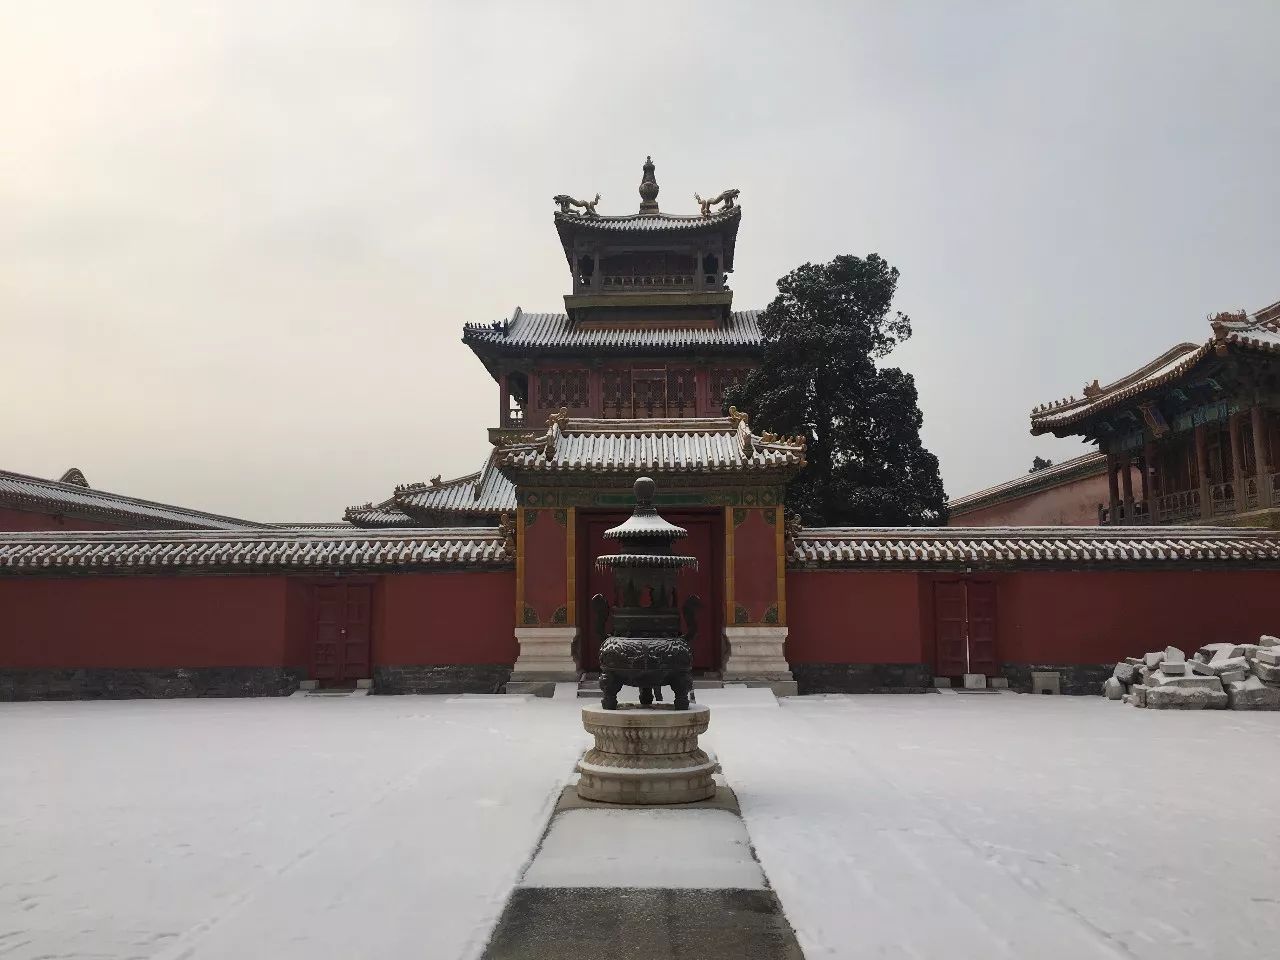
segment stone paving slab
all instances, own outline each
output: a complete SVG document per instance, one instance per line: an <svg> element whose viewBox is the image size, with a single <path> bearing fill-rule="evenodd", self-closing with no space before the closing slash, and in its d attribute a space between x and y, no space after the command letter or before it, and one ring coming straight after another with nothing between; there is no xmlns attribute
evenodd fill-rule
<svg viewBox="0 0 1280 960"><path fill-rule="evenodd" d="M667 889L521 888L514 891L484 955L485 960L733 960L804 960L794 934L786 921L773 891L762 889ZM676 860L680 851L668 847L668 855Z"/></svg>
<svg viewBox="0 0 1280 960"><path fill-rule="evenodd" d="M611 887L685 889L708 888L765 889L764 873L752 853L746 827L740 817L722 809L641 808L568 810L556 817L521 882L521 887Z"/></svg>

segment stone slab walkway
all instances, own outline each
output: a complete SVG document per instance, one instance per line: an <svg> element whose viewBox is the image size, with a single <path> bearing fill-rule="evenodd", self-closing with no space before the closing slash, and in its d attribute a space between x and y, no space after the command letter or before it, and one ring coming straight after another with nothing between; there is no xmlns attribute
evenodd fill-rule
<svg viewBox="0 0 1280 960"><path fill-rule="evenodd" d="M760 960L803 960L796 939L753 851L732 791L722 785L714 799L681 807L625 807L579 800L571 787L564 792L546 833L505 908L484 956L490 960L572 960L603 957L654 960L736 960L747 957Z"/></svg>

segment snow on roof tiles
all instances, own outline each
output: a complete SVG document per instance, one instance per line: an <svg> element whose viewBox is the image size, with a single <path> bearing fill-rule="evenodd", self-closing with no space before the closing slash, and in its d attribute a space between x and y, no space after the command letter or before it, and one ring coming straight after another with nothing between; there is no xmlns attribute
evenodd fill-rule
<svg viewBox="0 0 1280 960"><path fill-rule="evenodd" d="M54 481L0 469L0 504L22 510L35 510L53 513L62 513L109 522L144 524L151 527L193 529L252 529L267 526L249 521L131 497L90 488L84 483L82 473L77 480Z"/></svg>
<svg viewBox="0 0 1280 960"><path fill-rule="evenodd" d="M804 529L791 539L790 563L803 567L930 568L969 567L1075 566L1099 564L1173 564L1189 567L1204 562L1280 563L1280 534L1269 530L1203 527L1104 527L834 528Z"/></svg>
<svg viewBox="0 0 1280 960"><path fill-rule="evenodd" d="M463 341L472 345L492 346L517 351L541 350L554 351L628 351L637 352L679 349L720 349L742 352L758 350L762 342L759 324L760 310L733 311L724 325L706 328L662 329L638 327L622 328L587 328L571 325L568 315L561 313L527 313L517 307L509 321L492 324L469 324L464 327Z"/></svg>
<svg viewBox="0 0 1280 960"><path fill-rule="evenodd" d="M238 532L184 530L180 531L38 532L0 532L0 574L99 572L150 572L182 569L253 570L305 570L328 569L394 570L455 565L491 566L509 563L501 535L495 528L424 528L400 531L300 527Z"/></svg>
<svg viewBox="0 0 1280 960"><path fill-rule="evenodd" d="M790 472L804 465L804 446L789 440L754 436L742 418L635 419L631 420L582 419L554 416L548 433L537 440L499 448L497 466L506 472L565 473L691 473Z"/></svg>

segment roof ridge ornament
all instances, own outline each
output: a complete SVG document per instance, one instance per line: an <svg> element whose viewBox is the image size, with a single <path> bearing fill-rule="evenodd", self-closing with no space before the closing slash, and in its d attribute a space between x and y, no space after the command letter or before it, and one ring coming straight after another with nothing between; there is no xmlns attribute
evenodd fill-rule
<svg viewBox="0 0 1280 960"><path fill-rule="evenodd" d="M552 200L560 206L560 214L571 216L597 217L596 207L602 196L597 192L593 200L587 201L580 201L569 195L563 194L555 195ZM575 213L570 207L582 207L582 214Z"/></svg>
<svg viewBox="0 0 1280 960"><path fill-rule="evenodd" d="M723 213L734 207L734 202L740 194L740 190L736 188L729 188L714 197L704 200L698 193L694 194L695 200L700 206L701 216L705 218L711 217L711 206L717 204L723 204L721 208L717 213Z"/></svg>
<svg viewBox="0 0 1280 960"><path fill-rule="evenodd" d="M71 467L63 473L58 482L73 484L86 488L90 487L82 471L77 467Z"/></svg>
<svg viewBox="0 0 1280 960"><path fill-rule="evenodd" d="M657 197L660 189L654 176L655 168L651 156L647 156L643 168L643 177L638 189L642 201L639 208L641 214L655 214L659 212Z"/></svg>

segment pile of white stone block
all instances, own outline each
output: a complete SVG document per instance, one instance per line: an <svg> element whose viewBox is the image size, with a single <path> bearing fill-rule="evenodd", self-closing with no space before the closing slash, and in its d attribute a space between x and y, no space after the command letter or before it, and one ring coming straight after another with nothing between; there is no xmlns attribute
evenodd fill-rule
<svg viewBox="0 0 1280 960"><path fill-rule="evenodd" d="M1210 643L1198 649L1189 661L1179 648L1170 646L1163 651L1147 653L1143 658L1131 657L1116 665L1113 675L1103 685L1103 696L1139 707L1155 709L1201 709L1280 710L1280 639L1264 634L1256 644Z"/></svg>

